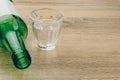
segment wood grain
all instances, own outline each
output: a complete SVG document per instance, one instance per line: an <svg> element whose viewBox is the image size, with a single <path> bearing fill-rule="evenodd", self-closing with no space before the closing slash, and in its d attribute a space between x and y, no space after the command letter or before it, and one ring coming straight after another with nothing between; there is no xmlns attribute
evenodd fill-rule
<svg viewBox="0 0 120 80"><path fill-rule="evenodd" d="M83 4L110 4L108 5L112 4L112 5L116 4L120 4L119 2L120 2L119 0L71 0L67 1L63 0L15 0L15 2L20 3L50 3L48 4L53 3L61 3L65 4L66 3L70 3Z"/></svg>
<svg viewBox="0 0 120 80"><path fill-rule="evenodd" d="M15 0L15 4L18 10L25 21L27 23L29 32L28 36L25 42L26 46L30 53L32 57L32 63L30 67L24 70L19 70L14 67L11 60L10 55L4 50L0 49L0 80L120 80L120 26L120 10L119 3L120 5L120 0L71 0L67 1L63 0ZM62 29L57 46L54 50L50 51L43 51L39 49L36 45L36 41L34 37L28 15L32 10L40 8L45 8L43 7L56 8L63 12L65 17L62 25Z"/></svg>

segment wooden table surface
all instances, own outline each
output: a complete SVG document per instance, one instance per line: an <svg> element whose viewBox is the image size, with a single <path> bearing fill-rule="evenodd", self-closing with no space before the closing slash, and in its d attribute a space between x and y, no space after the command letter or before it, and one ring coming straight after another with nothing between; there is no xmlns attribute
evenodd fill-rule
<svg viewBox="0 0 120 80"><path fill-rule="evenodd" d="M4 50L0 49L0 80L120 80L120 6L120 0L14 0L14 2L19 12L28 26L29 33L27 38L25 42L26 46L29 51L32 58L32 63L30 67L26 69L22 70L16 69L12 63L10 55L6 52ZM36 42L33 36L33 34L28 16L28 15L32 10L40 8L47 8L47 7L51 8L55 8L61 10L64 14L64 20L62 25L62 29L57 46L54 50L48 51L43 51L39 49L36 45Z"/></svg>

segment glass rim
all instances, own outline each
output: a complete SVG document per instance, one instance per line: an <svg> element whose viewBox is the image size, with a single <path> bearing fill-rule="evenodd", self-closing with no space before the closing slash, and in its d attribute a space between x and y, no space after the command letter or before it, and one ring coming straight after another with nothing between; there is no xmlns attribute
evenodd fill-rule
<svg viewBox="0 0 120 80"><path fill-rule="evenodd" d="M61 21L64 17L63 13L60 11L56 9L52 8L38 8L40 9L35 9L30 12L29 14L29 18L35 21L41 21L41 19L35 19L37 18L33 17L33 13L36 11L49 10L53 11L51 10L56 11L57 14L60 15L60 18L54 20L59 21ZM45 18L43 19L47 19L49 18Z"/></svg>

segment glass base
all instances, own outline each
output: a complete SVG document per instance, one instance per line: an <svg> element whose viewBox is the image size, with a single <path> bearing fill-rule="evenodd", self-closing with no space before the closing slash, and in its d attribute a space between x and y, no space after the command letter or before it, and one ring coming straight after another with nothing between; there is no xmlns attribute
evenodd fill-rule
<svg viewBox="0 0 120 80"><path fill-rule="evenodd" d="M38 47L42 50L52 50L57 46L49 44L48 45L44 45L38 44Z"/></svg>

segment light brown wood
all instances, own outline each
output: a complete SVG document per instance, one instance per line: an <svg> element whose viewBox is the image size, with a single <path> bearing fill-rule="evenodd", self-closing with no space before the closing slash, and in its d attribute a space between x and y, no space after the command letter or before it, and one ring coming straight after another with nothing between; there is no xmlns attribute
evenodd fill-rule
<svg viewBox="0 0 120 80"><path fill-rule="evenodd" d="M29 33L27 38L25 42L26 46L30 53L32 58L32 63L30 67L24 70L19 70L14 67L12 62L8 53L1 49L0 50L0 80L120 80L120 9L119 4L120 6L120 0L66 0L15 0L15 4L19 12L27 24L28 26ZM39 49L36 45L36 42L34 37L33 34L28 16L28 15L32 10L40 8L45 8L43 7L56 8L63 12L65 17L62 25L62 29L57 46L54 50L50 51L43 51Z"/></svg>

